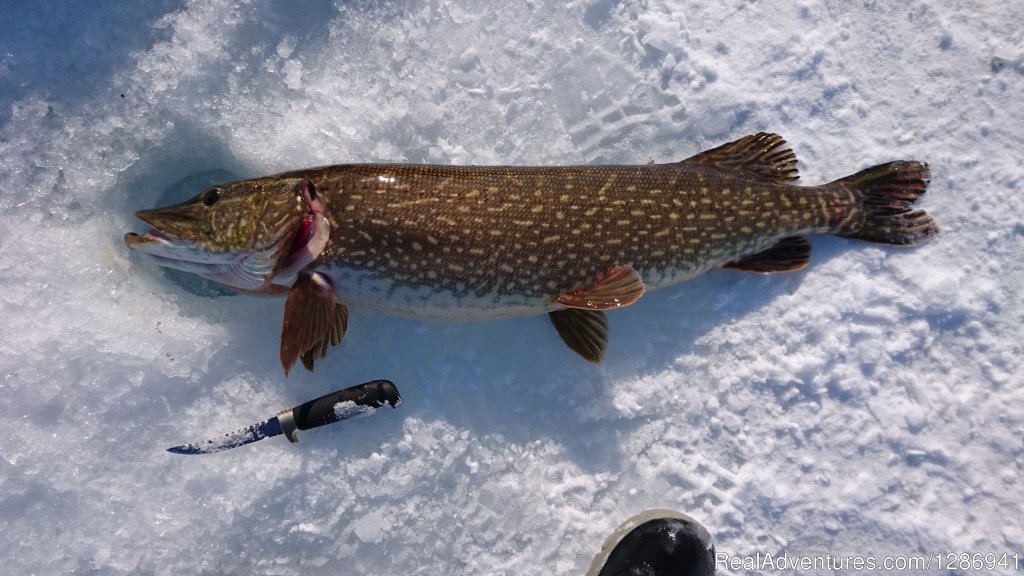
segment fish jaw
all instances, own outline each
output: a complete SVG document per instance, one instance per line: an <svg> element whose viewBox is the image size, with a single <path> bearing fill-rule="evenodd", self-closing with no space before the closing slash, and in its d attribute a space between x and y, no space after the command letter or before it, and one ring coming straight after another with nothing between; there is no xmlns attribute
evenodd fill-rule
<svg viewBox="0 0 1024 576"><path fill-rule="evenodd" d="M170 237L158 230L154 229L140 235L130 231L124 237L127 246L132 250L143 254L160 266L192 273L219 283L237 291L258 293L264 291L273 275L279 258L280 246L288 243L281 241L273 243L270 249L245 253L231 250L216 252L189 240Z"/></svg>
<svg viewBox="0 0 1024 576"><path fill-rule="evenodd" d="M153 227L144 234L129 232L123 237L129 249L143 254L161 266L196 274L238 291L259 294L280 294L283 287L293 283L299 271L315 259L326 246L330 235L330 222L311 182L305 180L299 183L297 202L304 210L277 220L276 229L271 236L259 242L254 238L239 246L227 246L209 239L210 220L203 218L194 201L159 209L139 211L136 216Z"/></svg>

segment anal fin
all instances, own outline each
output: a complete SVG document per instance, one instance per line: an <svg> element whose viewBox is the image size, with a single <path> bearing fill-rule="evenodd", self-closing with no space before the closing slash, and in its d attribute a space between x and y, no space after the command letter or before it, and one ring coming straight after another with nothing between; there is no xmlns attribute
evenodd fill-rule
<svg viewBox="0 0 1024 576"><path fill-rule="evenodd" d="M549 318L564 342L574 351L590 362L597 363L603 358L607 344L608 334L607 316L599 310L583 310L571 308L550 312Z"/></svg>
<svg viewBox="0 0 1024 576"><path fill-rule="evenodd" d="M316 272L312 273L300 273L296 282L292 287L286 299L280 349L280 360L286 376L297 360L302 356L305 368L312 370L314 356L324 357L328 346L339 342L347 327L347 308L336 303L333 285L328 277Z"/></svg>
<svg viewBox="0 0 1024 576"><path fill-rule="evenodd" d="M556 301L570 308L589 310L605 310L624 307L634 303L645 293L645 288L642 280L638 272L630 266L616 266L607 274L592 285L559 295Z"/></svg>
<svg viewBox="0 0 1024 576"><path fill-rule="evenodd" d="M811 246L804 237L800 236L784 238L769 249L734 262L723 265L722 268L740 271L766 274L793 271L801 269L809 264Z"/></svg>

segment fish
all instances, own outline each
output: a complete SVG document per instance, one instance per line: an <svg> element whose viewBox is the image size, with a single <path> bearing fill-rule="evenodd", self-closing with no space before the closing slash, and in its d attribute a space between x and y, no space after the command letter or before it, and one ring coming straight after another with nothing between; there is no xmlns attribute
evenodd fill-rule
<svg viewBox="0 0 1024 576"><path fill-rule="evenodd" d="M609 332L606 312L635 304L646 292L680 283L717 268L765 274L802 270L810 262L809 234L828 234L894 246L919 246L939 233L937 222L913 204L924 195L931 177L927 162L899 161L884 163L819 186L798 186L797 157L778 134L759 132L674 163L631 165L530 166L458 166L415 164L344 164L299 170L213 186L180 204L136 213L151 229L144 234L126 233L126 246L163 266L194 273L242 293L285 297L279 357L286 376L298 360L310 371L348 331L348 306L426 321L478 321L546 314L567 346L590 362L600 362L606 352Z"/></svg>

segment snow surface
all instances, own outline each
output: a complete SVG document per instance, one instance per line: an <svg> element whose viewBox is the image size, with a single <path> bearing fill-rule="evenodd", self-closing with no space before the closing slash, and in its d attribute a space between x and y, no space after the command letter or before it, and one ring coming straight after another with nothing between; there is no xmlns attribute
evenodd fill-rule
<svg viewBox="0 0 1024 576"><path fill-rule="evenodd" d="M1024 205L1021 154L1024 129L1024 3L1007 0L864 1L486 0L111 2L0 2L0 422L0 555L9 574L581 574L617 524L648 507L676 508L704 522L722 553L848 556L1024 552L1024 363ZM939 239L920 249L906 250L815 236L813 264L803 272L767 277L719 271L656 293L611 317L612 340L606 362L592 367L565 349L545 317L466 325L423 324L353 311L346 341L312 375L299 370L286 382L276 360L282 301L235 296L131 257L120 236L141 229L132 212L182 199L208 183L314 165L356 161L545 164L672 161L759 130L778 131L794 145L805 183L823 182L889 159L930 161L935 179L922 204L944 227ZM395 380L406 403L399 409L305 433L298 445L275 439L205 457L168 454L165 447L243 427L322 393L376 378Z"/></svg>

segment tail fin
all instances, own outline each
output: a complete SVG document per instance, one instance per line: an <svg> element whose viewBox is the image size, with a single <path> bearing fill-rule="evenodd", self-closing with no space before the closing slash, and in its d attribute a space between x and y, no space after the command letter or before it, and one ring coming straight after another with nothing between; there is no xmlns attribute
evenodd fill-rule
<svg viewBox="0 0 1024 576"><path fill-rule="evenodd" d="M912 246L924 243L939 232L938 226L926 212L912 208L912 204L924 194L931 177L927 163L912 161L896 161L869 168L834 182L857 189L863 197L864 224L857 230L839 231L838 235L874 242L903 246Z"/></svg>

